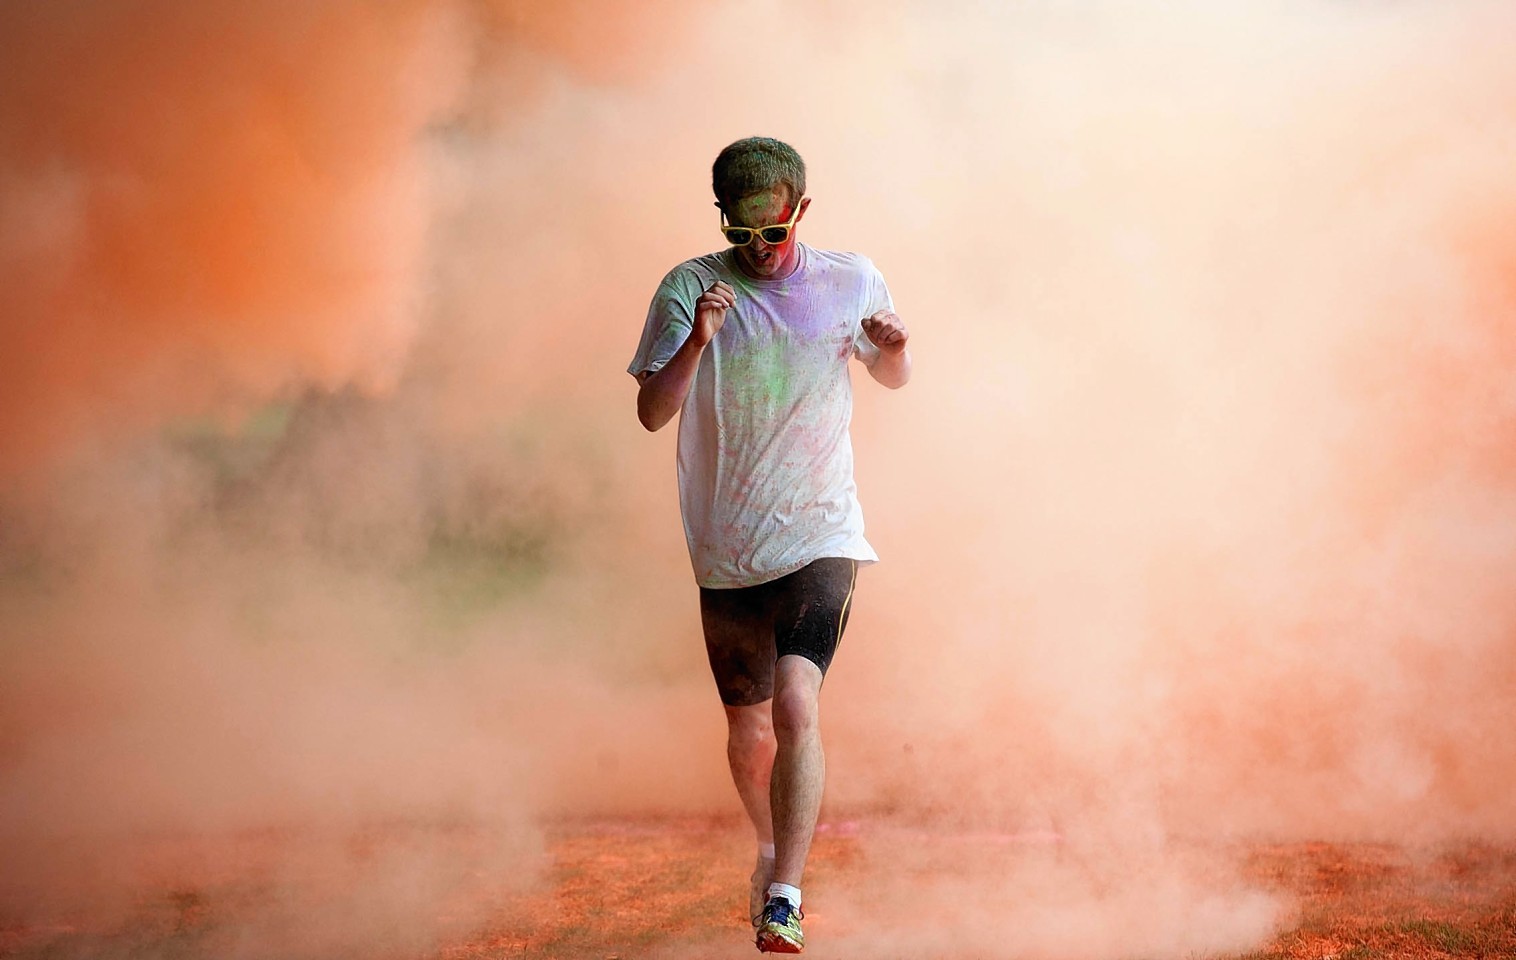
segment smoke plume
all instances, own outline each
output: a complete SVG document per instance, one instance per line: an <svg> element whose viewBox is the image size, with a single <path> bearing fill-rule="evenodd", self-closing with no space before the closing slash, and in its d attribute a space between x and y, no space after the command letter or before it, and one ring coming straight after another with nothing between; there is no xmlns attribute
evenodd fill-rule
<svg viewBox="0 0 1516 960"><path fill-rule="evenodd" d="M672 431L642 433L625 368L658 277L718 243L708 164L728 141L759 133L793 142L810 166L806 243L867 253L881 268L912 336L916 379L896 393L855 376L857 473L870 536L885 561L861 575L856 610L823 697L829 816L862 820L873 880L865 890L808 890L844 930L821 954L1170 958L1257 945L1287 908L1241 880L1233 845L1255 839L1512 840L1516 772L1516 589L1516 323L1516 70L1507 50L1516 15L1500 2L1233 3L649 5L408 2L247 5L162 3L12 5L0 10L0 452L0 921L106 934L150 899L185 914L236 878L257 877L261 897L192 948L217 957L417 953L502 916L537 873L544 825L583 815L736 814L674 500ZM914 943L867 933L906 897L936 918Z"/></svg>

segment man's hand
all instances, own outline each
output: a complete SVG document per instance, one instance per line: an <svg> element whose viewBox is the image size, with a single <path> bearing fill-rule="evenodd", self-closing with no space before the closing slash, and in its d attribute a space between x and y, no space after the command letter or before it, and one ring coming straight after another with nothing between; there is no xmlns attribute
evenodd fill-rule
<svg viewBox="0 0 1516 960"><path fill-rule="evenodd" d="M881 384L892 389L901 388L911 377L911 358L906 348L909 334L897 315L887 310L881 310L862 321L862 327L869 340L879 348L880 354L868 368L870 375Z"/></svg>
<svg viewBox="0 0 1516 960"><path fill-rule="evenodd" d="M862 321L863 330L870 341L880 348L883 354L899 354L905 351L909 333L897 315L887 310L881 310Z"/></svg>
<svg viewBox="0 0 1516 960"><path fill-rule="evenodd" d="M735 292L731 286L719 280L712 283L696 301L693 326L691 336L702 346L709 344L724 323L727 310L735 305Z"/></svg>

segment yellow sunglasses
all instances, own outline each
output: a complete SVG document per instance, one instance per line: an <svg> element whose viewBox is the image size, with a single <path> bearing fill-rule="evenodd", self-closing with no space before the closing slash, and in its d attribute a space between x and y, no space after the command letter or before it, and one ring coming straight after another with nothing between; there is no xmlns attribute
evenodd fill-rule
<svg viewBox="0 0 1516 960"><path fill-rule="evenodd" d="M800 214L804 198L795 204L789 223L756 228L727 225L725 211L721 210L721 230L728 242L735 246L744 246L750 244L755 237L761 237L765 243L772 245L783 244L788 238Z"/></svg>

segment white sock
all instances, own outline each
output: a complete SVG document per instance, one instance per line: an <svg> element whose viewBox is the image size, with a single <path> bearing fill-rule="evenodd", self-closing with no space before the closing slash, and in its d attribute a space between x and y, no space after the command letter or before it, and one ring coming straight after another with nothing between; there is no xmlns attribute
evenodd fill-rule
<svg viewBox="0 0 1516 960"><path fill-rule="evenodd" d="M801 907L801 892L800 888L786 884L775 882L770 884L767 893L770 899L779 896L788 900L793 907L797 908Z"/></svg>
<svg viewBox="0 0 1516 960"><path fill-rule="evenodd" d="M777 857L774 843L760 843L758 853L759 857L764 859L773 860Z"/></svg>

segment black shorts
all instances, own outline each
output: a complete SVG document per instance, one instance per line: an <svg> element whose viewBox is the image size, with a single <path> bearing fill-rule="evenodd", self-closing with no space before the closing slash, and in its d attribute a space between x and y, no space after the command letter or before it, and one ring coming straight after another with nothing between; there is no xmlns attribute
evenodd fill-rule
<svg viewBox="0 0 1516 960"><path fill-rule="evenodd" d="M848 622L858 563L848 558L822 558L784 577L751 587L724 589L700 588L700 608L709 661L723 703L730 706L751 706L773 697L775 664L780 656L799 655L814 662L825 675Z"/></svg>

